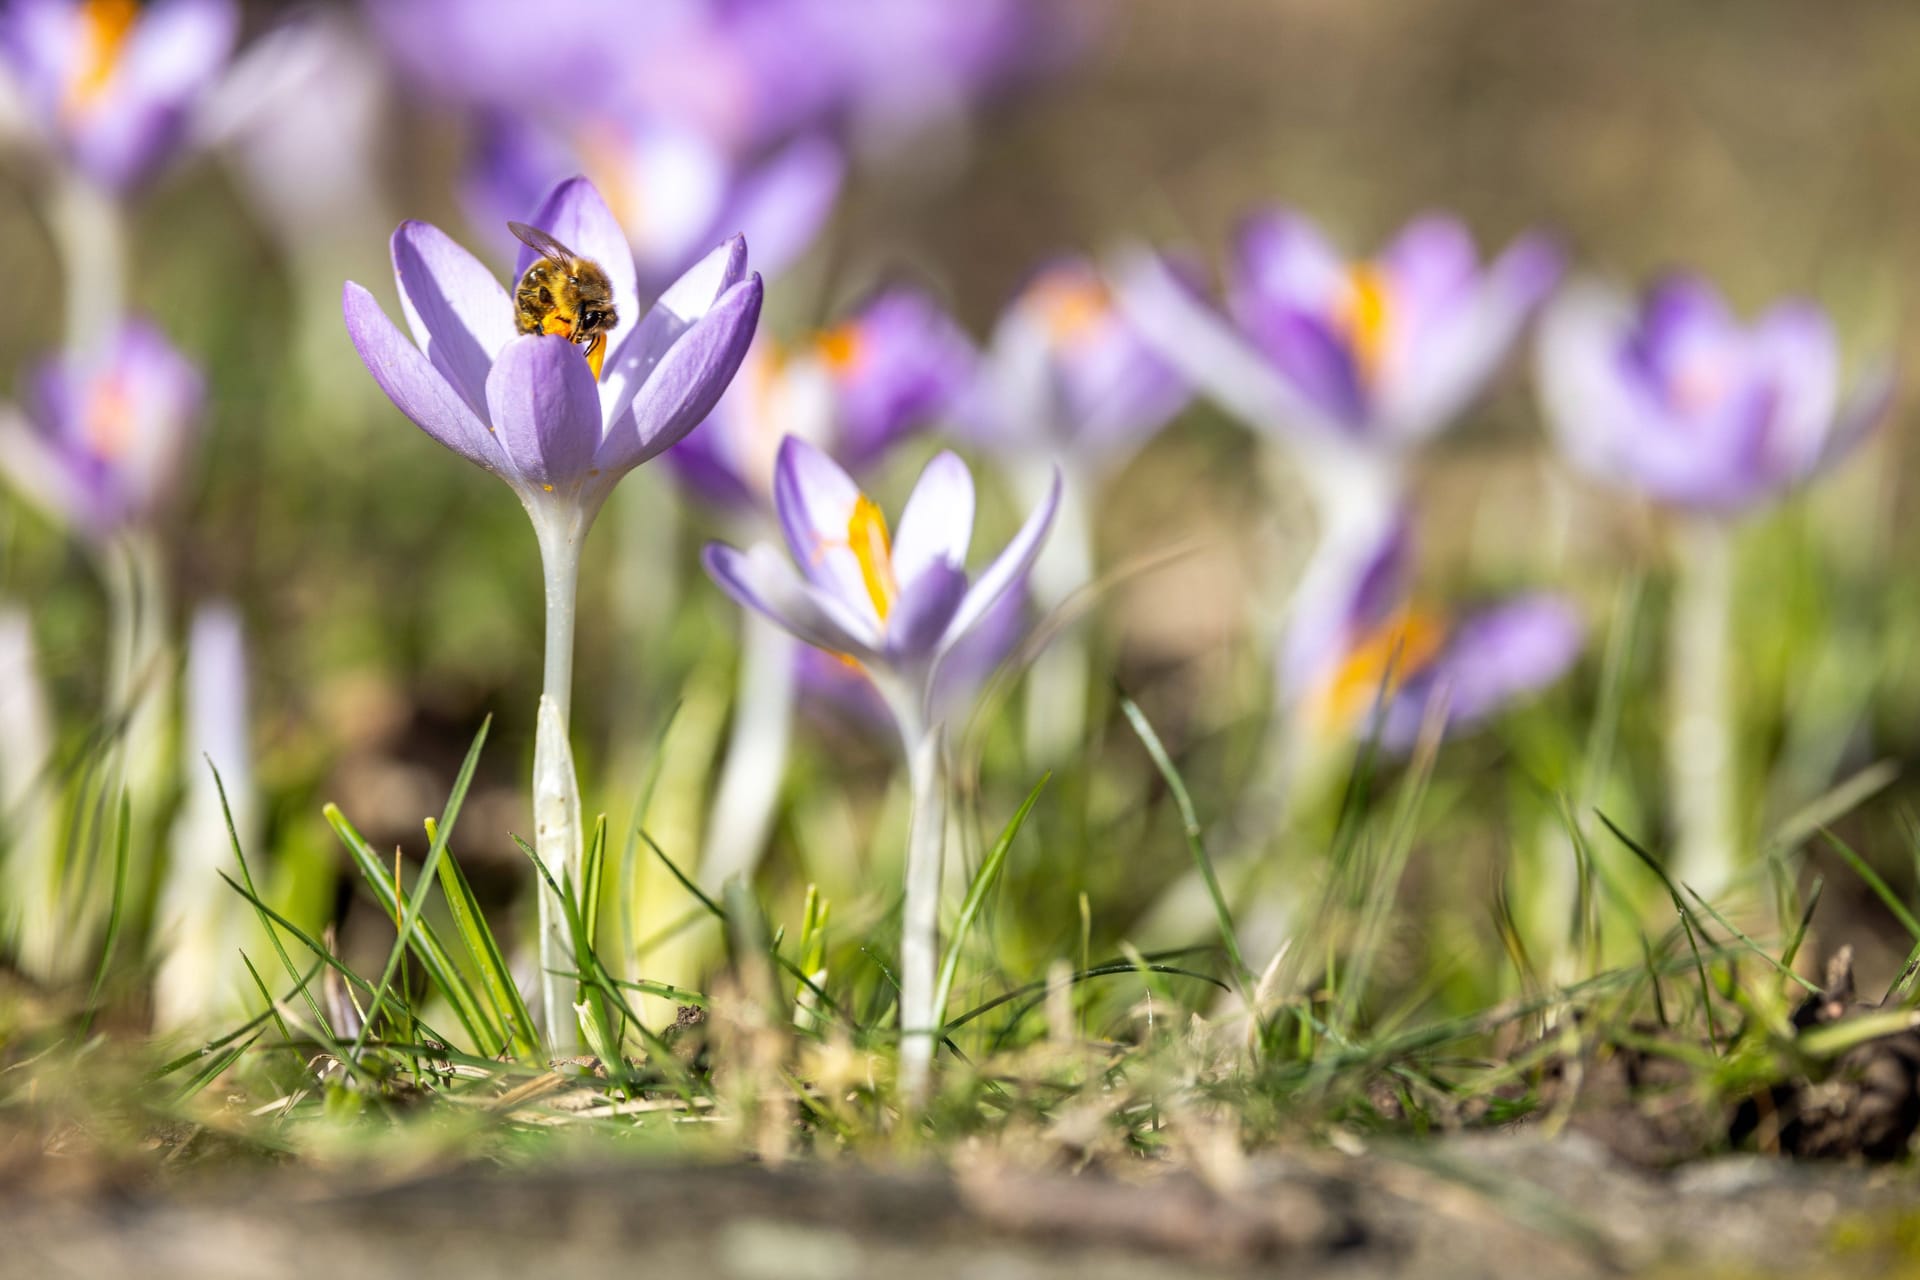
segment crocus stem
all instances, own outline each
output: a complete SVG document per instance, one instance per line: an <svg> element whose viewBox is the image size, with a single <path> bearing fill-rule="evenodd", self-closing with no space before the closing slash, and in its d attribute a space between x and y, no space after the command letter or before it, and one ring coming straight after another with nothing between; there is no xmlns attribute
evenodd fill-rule
<svg viewBox="0 0 1920 1280"><path fill-rule="evenodd" d="M0 945L8 946L25 972L46 983L62 976L57 968L64 933L59 912L60 858L57 816L50 766L54 746L51 713L37 659L29 612L9 602L0 605L0 821L6 852L0 896Z"/></svg>
<svg viewBox="0 0 1920 1280"><path fill-rule="evenodd" d="M539 536L545 582L545 659L543 689L539 706L532 791L536 853L567 892L578 892L584 859L578 783L570 747L569 729L579 552L587 521L561 517L546 519L536 512L533 519ZM565 1057L578 1051L578 1023L562 972L573 969L573 944L563 904L544 886L539 892L539 951L542 1011L552 1054Z"/></svg>
<svg viewBox="0 0 1920 1280"><path fill-rule="evenodd" d="M1027 679L1025 737L1029 765L1054 765L1073 756L1085 737L1090 662L1085 628L1068 624L1058 632L1034 662ZM1091 581L1093 574L1093 531L1086 478L1066 472L1052 532L1031 570L1030 580L1039 613L1045 619ZM1043 498L1052 481L1054 465L1050 462L1017 469L1013 478L1029 506Z"/></svg>
<svg viewBox="0 0 1920 1280"><path fill-rule="evenodd" d="M115 766L107 771L111 789L100 812L116 812L119 787L127 790L135 828L124 894L126 902L144 903L149 886L152 849L146 835L157 816L170 781L167 760L172 682L167 655L165 595L160 550L150 537L136 530L118 536L103 548L102 574L107 590L109 617L108 713L119 731L113 746ZM102 830L95 846L104 852L110 834ZM81 910L91 912L100 904L88 903ZM89 918L82 935L90 932L94 922Z"/></svg>
<svg viewBox="0 0 1920 1280"><path fill-rule="evenodd" d="M938 930L946 822L946 783L939 728L933 727L907 738L908 767L913 799L906 876L900 961L901 1013L900 1078L905 1101L916 1106L925 1100L930 1086L930 1072L941 1012L934 1008L938 963Z"/></svg>
<svg viewBox="0 0 1920 1280"><path fill-rule="evenodd" d="M750 877L760 860L771 828L785 772L790 737L795 683L796 642L781 627L756 612L746 611L738 691L727 751L709 820L699 877L709 892L717 891L730 876Z"/></svg>
<svg viewBox="0 0 1920 1280"><path fill-rule="evenodd" d="M124 212L113 195L69 167L63 166L51 185L47 214L61 264L65 291L65 337L68 350L82 354L103 344L117 328L124 309L128 257Z"/></svg>
<svg viewBox="0 0 1920 1280"><path fill-rule="evenodd" d="M1670 630L1668 720L1666 742L1670 804L1674 822L1676 878L1710 898L1725 891L1737 872L1731 642L1734 561L1732 528L1713 517L1693 517L1680 522L1675 531L1676 580Z"/></svg>

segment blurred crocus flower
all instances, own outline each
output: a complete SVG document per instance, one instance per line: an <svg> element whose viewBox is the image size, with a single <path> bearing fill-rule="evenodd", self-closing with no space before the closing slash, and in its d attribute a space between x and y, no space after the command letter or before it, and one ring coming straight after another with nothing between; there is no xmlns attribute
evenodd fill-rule
<svg viewBox="0 0 1920 1280"><path fill-rule="evenodd" d="M746 511L771 507L776 458L786 435L796 436L819 447L856 475L875 465L894 445L946 415L971 379L975 356L965 336L932 299L914 290L895 286L875 295L839 324L786 349L764 335L756 340L740 373L707 422L687 436L666 455L680 477L700 496L723 509Z"/></svg>
<svg viewBox="0 0 1920 1280"><path fill-rule="evenodd" d="M1311 442L1395 448L1421 440L1450 425L1483 389L1517 342L1526 322L1560 277L1562 256L1544 238L1530 234L1484 265L1468 230L1451 218L1435 215L1414 220L1373 259L1355 262L1344 259L1307 219L1278 209L1258 216L1243 226L1229 278L1224 312L1210 303L1166 261L1134 252L1121 264L1122 291L1136 324L1202 389L1258 429L1282 431Z"/></svg>
<svg viewBox="0 0 1920 1280"><path fill-rule="evenodd" d="M539 526L558 520L583 532L611 488L625 473L670 447L708 415L743 359L757 322L763 292L758 275L747 275L745 243L737 238L708 254L643 313L627 239L599 193L582 178L557 186L530 221L607 272L619 319L598 382L582 349L561 335L518 335L511 295L490 270L436 228L416 221L403 224L391 240L395 274L412 340L395 327L365 288L349 282L343 295L347 326L363 362L396 406L439 443L508 481ZM517 274L533 264L535 251L523 248Z"/></svg>
<svg viewBox="0 0 1920 1280"><path fill-rule="evenodd" d="M754 246L755 267L767 276L777 275L811 246L833 210L845 171L839 149L822 135L802 136L744 162L697 133L649 119L629 119L612 114L571 119L557 127L523 113L491 110L479 114L475 149L464 184L470 210L480 223L503 224L569 173L584 172L605 197L628 236L634 254L642 297L651 297L690 266L712 245L738 233Z"/></svg>
<svg viewBox="0 0 1920 1280"><path fill-rule="evenodd" d="M1008 458L1059 460L1079 474L1098 475L1126 459L1185 406L1190 394L1186 381L1142 337L1118 306L1091 262L1072 257L1049 265L1037 274L1006 309L997 326L979 377L959 416L959 425L972 440Z"/></svg>
<svg viewBox="0 0 1920 1280"><path fill-rule="evenodd" d="M1818 307L1799 301L1781 303L1746 325L1733 316L1710 283L1684 274L1659 281L1637 302L1603 285L1586 282L1570 290L1548 310L1539 345L1539 381L1551 421L1567 457L1595 475L1679 509L1727 515L1779 497L1844 456L1886 412L1893 383L1888 367L1880 365L1842 393L1837 345L1830 323Z"/></svg>
<svg viewBox="0 0 1920 1280"><path fill-rule="evenodd" d="M1059 502L1057 484L1034 510L1011 542L974 581L964 567L973 529L974 493L971 475L957 456L944 452L928 464L901 514L898 540L891 537L884 515L837 463L806 442L791 437L783 444L775 468L774 501L792 562L766 543L744 552L723 544L710 544L703 559L711 576L737 603L763 614L805 642L861 664L887 701L911 752L931 725L934 691L941 667L996 603L1031 568Z"/></svg>
<svg viewBox="0 0 1920 1280"><path fill-rule="evenodd" d="M1339 738L1363 737L1376 729L1381 748L1395 754L1410 750L1428 714L1442 715L1447 732L1469 729L1519 699L1555 683L1577 658L1584 644L1584 625L1574 604L1552 594L1521 594L1459 617L1410 601L1410 524L1403 519L1356 568L1338 615L1320 620L1311 647L1304 644L1294 653L1299 664L1292 673L1300 710L1320 733Z"/></svg>
<svg viewBox="0 0 1920 1280"><path fill-rule="evenodd" d="M0 420L0 468L23 497L66 526L97 542L155 519L175 493L200 424L204 387L199 371L149 323L133 320L123 325L95 360L67 354L48 359L30 378L23 413L8 412Z"/></svg>
<svg viewBox="0 0 1920 1280"><path fill-rule="evenodd" d="M927 465L901 513L898 540L891 537L883 512L830 457L796 437L786 440L776 464L774 500L791 559L764 543L747 552L710 543L703 558L710 576L734 599L809 644L861 666L886 704L900 733L913 791L913 813L906 866L900 964L901 1078L910 1103L925 1098L936 1036L943 1020L936 980L939 907L945 837L946 785L943 758L947 708L937 698L943 671L1000 600L1027 574L1052 522L1060 498L1057 480L1003 551L973 580L964 568L973 534L974 490L971 475L957 455L942 452Z"/></svg>
<svg viewBox="0 0 1920 1280"><path fill-rule="evenodd" d="M163 167L188 135L191 112L225 67L238 30L239 12L232 0L161 0L144 7L132 0L12 0L0 14L0 65L11 78L43 140L94 183L118 193L136 187Z"/></svg>

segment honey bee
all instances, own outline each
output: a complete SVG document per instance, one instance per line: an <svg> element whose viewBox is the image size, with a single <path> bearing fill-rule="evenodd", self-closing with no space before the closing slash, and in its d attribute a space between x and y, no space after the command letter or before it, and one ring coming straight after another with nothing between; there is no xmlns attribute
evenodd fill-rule
<svg viewBox="0 0 1920 1280"><path fill-rule="evenodd" d="M515 289L516 327L521 334L557 334L582 347L596 380L600 376L608 332L618 325L611 280L599 264L575 253L545 231L514 220L507 225L516 237L541 255L523 274Z"/></svg>

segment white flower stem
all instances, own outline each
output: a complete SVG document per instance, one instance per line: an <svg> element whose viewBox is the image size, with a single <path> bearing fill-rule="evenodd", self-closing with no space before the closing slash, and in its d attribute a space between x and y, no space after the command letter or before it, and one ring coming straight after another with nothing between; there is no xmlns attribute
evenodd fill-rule
<svg viewBox="0 0 1920 1280"><path fill-rule="evenodd" d="M169 784L170 703L173 684L168 652L164 579L159 548L146 532L131 529L103 546L101 571L106 586L109 616L108 716L116 722L117 734L112 744L113 766L104 775L111 780L102 813L117 813L119 789L125 787L135 827L124 892L126 902L143 903L149 888L153 829ZM81 904L90 934L102 903ZM108 849L111 832L102 828L95 843L100 850Z"/></svg>
<svg viewBox="0 0 1920 1280"><path fill-rule="evenodd" d="M946 827L946 781L939 728L920 729L903 724L913 802L906 873L900 960L900 1077L903 1096L909 1106L919 1106L927 1097L941 1011L934 1008L938 965L939 919Z"/></svg>
<svg viewBox="0 0 1920 1280"><path fill-rule="evenodd" d="M728 746L710 816L700 867L700 880L709 892L717 891L729 877L750 878L762 855L771 829L784 776L790 741L795 688L796 642L783 629L756 611L745 611L738 693Z"/></svg>
<svg viewBox="0 0 1920 1280"><path fill-rule="evenodd" d="M124 311L128 259L125 214L116 197L68 166L62 166L50 185L46 211L63 272L65 296L65 341L68 349L79 355L99 348L117 328Z"/></svg>
<svg viewBox="0 0 1920 1280"><path fill-rule="evenodd" d="M1086 628L1070 624L1059 631L1034 661L1026 682L1025 742L1029 766L1051 766L1072 758L1085 739L1090 668ZM1063 467L1061 494L1053 528L1031 571L1030 583L1043 620L1092 580L1094 568L1093 526L1088 477ZM1016 467L1011 475L1027 507L1043 500L1054 475L1052 460Z"/></svg>
<svg viewBox="0 0 1920 1280"><path fill-rule="evenodd" d="M9 945L25 972L46 983L68 976L58 970L64 934L60 912L61 856L57 810L51 773L54 744L52 714L40 672L29 612L9 602L0 605L0 825L7 852L0 896L0 945Z"/></svg>
<svg viewBox="0 0 1920 1280"><path fill-rule="evenodd" d="M577 519L572 511L544 512L530 509L540 544L545 585L545 651L543 688L539 707L532 789L536 853L567 892L578 892L584 856L578 783L569 741L570 707L580 546L591 518ZM573 944L563 904L543 885L537 890L541 1005L551 1053L557 1057L577 1053L580 1037L567 980L555 971L572 969Z"/></svg>
<svg viewBox="0 0 1920 1280"><path fill-rule="evenodd" d="M1676 578L1669 639L1667 751L1668 781L1675 837L1674 871L1677 879L1710 898L1726 891L1738 871L1731 653L1734 564L1733 529L1725 521L1705 516L1685 519L1675 529Z"/></svg>

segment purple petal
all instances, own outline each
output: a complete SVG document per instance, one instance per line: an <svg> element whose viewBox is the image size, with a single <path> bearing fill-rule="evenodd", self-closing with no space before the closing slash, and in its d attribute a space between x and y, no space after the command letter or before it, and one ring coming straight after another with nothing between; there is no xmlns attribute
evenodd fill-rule
<svg viewBox="0 0 1920 1280"><path fill-rule="evenodd" d="M761 613L804 642L831 652L844 653L863 659L874 658L880 637L858 620L847 617L836 604L808 586L795 573L792 565L771 545L759 544L744 554L722 543L710 543L703 552L702 563L711 577L737 603Z"/></svg>
<svg viewBox="0 0 1920 1280"><path fill-rule="evenodd" d="M728 236L740 232L753 247L755 266L768 277L777 276L811 246L834 209L844 180L846 165L839 148L823 137L803 137L783 148L737 182L728 202L722 207L715 230Z"/></svg>
<svg viewBox="0 0 1920 1280"><path fill-rule="evenodd" d="M513 472L548 491L567 491L584 479L593 465L601 434L600 405L594 378L582 351L565 338L555 335L527 335L513 339L501 351L487 382L487 396L491 419Z"/></svg>
<svg viewBox="0 0 1920 1280"><path fill-rule="evenodd" d="M979 577L967 594L953 618L941 643L941 656L951 651L958 642L983 619L997 601L1018 582L1024 580L1040 550L1058 508L1061 490L1061 476L1056 468L1048 492L1007 546Z"/></svg>
<svg viewBox="0 0 1920 1280"><path fill-rule="evenodd" d="M950 451L943 451L928 463L902 511L892 550L893 569L904 589L922 574L940 566L964 569L974 523L975 495L972 477L964 462Z"/></svg>
<svg viewBox="0 0 1920 1280"><path fill-rule="evenodd" d="M734 377L752 342L762 303L762 285L757 274L730 289L715 306L674 342L640 384L628 410L609 425L605 442L600 445L598 466L613 474L637 466L671 447L708 417Z"/></svg>
<svg viewBox="0 0 1920 1280"><path fill-rule="evenodd" d="M887 619L885 642L888 658L896 664L917 662L934 655L967 594L968 582L964 570L953 564L941 562L930 565L914 578L903 579L899 594Z"/></svg>
<svg viewBox="0 0 1920 1280"><path fill-rule="evenodd" d="M842 468L818 448L793 435L784 439L775 463L773 493L776 512L793 558L807 578L864 618L874 611L860 563L851 550L849 538L860 490Z"/></svg>
<svg viewBox="0 0 1920 1280"><path fill-rule="evenodd" d="M1412 747L1432 699L1444 698L1449 732L1485 720L1512 702L1557 682L1577 659L1584 644L1585 626L1577 608L1565 599L1547 594L1514 599L1467 618L1454 632L1435 661L1402 684L1388 708L1380 736L1383 747L1400 752Z"/></svg>
<svg viewBox="0 0 1920 1280"><path fill-rule="evenodd" d="M107 83L97 100L78 113L70 112L65 93L54 107L59 127L68 132L77 161L99 181L121 191L146 179L164 164L186 136L189 112L197 96L208 89L230 54L239 26L238 9L230 0L165 0L148 8L136 21Z"/></svg>
<svg viewBox="0 0 1920 1280"><path fill-rule="evenodd" d="M835 453L857 472L874 464L893 444L949 413L976 373L977 356L965 334L932 299L914 289L892 288L868 300L847 323L822 338L821 350L833 384L839 431Z"/></svg>
<svg viewBox="0 0 1920 1280"><path fill-rule="evenodd" d="M418 346L483 420L487 414L487 379L495 356L516 334L513 306L508 293L485 265L436 227L412 220L401 224L391 238L391 254L403 310Z"/></svg>
<svg viewBox="0 0 1920 1280"><path fill-rule="evenodd" d="M1764 463L1773 473L1790 478L1804 477L1817 466L1825 451L1839 401L1839 355L1832 327L1824 313L1810 303L1797 301L1780 304L1759 319L1752 332L1754 373L1769 384L1773 395L1764 444Z"/></svg>
<svg viewBox="0 0 1920 1280"><path fill-rule="evenodd" d="M1236 308L1249 303L1299 310L1320 311L1345 287L1347 268L1343 257L1332 247L1312 221L1294 211L1278 207L1247 218L1236 236L1237 266Z"/></svg>
<svg viewBox="0 0 1920 1280"><path fill-rule="evenodd" d="M364 288L349 281L343 292L343 308L350 339L375 381L401 411L432 438L489 471L500 472L507 467L506 457L482 420L424 354L397 329Z"/></svg>
<svg viewBox="0 0 1920 1280"><path fill-rule="evenodd" d="M681 336L712 309L726 292L746 279L746 242L737 236L712 251L680 277L622 339L617 333L602 372L601 391L606 421L619 420L656 365Z"/></svg>

